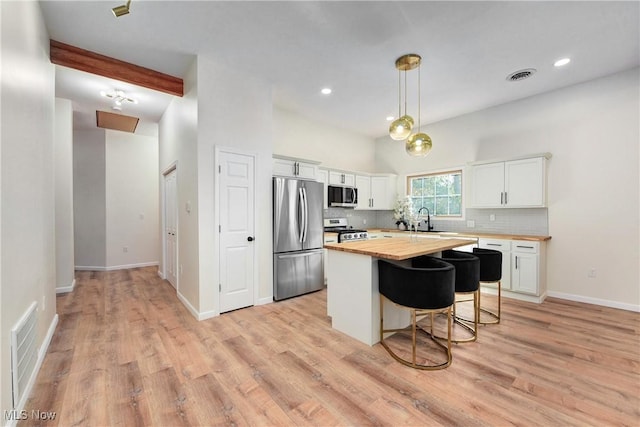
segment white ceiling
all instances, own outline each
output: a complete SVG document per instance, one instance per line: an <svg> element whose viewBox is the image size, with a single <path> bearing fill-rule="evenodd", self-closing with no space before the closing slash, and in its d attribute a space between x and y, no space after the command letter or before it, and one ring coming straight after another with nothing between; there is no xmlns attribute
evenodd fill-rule
<svg viewBox="0 0 640 427"><path fill-rule="evenodd" d="M41 1L45 21L52 39L180 77L198 54L262 78L274 86L274 104L325 123L375 137L387 134L386 116L397 114L398 83L394 60L406 52L422 55L422 123L430 123L640 66L640 3L603 1L525 2L337 1L133 1L130 14L116 19L110 9L126 1ZM157 122L171 98L167 95L57 66L56 95L74 100L78 125L95 125L95 108L109 109L109 102L99 97L99 90L120 88L141 101L136 106L126 106L121 113L138 116L147 121ZM535 76L519 82L507 82L506 75L524 68L537 68ZM554 61L567 55L573 61L565 68L553 68ZM409 72L410 96L415 102L415 72ZM320 95L320 88L327 86L334 90L330 96Z"/></svg>

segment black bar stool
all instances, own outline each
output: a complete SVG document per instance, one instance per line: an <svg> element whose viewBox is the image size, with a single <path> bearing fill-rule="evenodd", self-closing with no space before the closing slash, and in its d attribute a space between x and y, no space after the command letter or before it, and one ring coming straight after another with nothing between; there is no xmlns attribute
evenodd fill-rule
<svg viewBox="0 0 640 427"><path fill-rule="evenodd" d="M472 335L468 338L464 338L452 339L452 342L460 343L476 341L478 334L479 306L480 306L480 261L477 257L470 253L452 250L444 250L442 254L441 260L451 264L455 267L455 296L473 294L473 320L467 320L457 315L456 310L456 304L470 301L472 300L455 300L453 308L453 321L465 329ZM428 257L416 257L412 261L413 267L421 267Z"/></svg>
<svg viewBox="0 0 640 427"><path fill-rule="evenodd" d="M473 248L473 254L480 259L480 283L497 283L497 311L491 311L480 306L480 311L488 314L491 320L479 321L480 324L495 324L500 323L501 313L501 289L502 267L502 253L496 250L479 248Z"/></svg>
<svg viewBox="0 0 640 427"><path fill-rule="evenodd" d="M404 365L419 369L428 370L444 369L452 363L451 345L452 309L455 299L454 278L455 274L453 266L439 259L431 258L423 261L423 267L417 268L405 267L381 260L378 261L379 286L380 298L380 342L393 358ZM428 335L446 353L446 361L432 364L422 363L417 363L416 335L418 330ZM411 323L408 327L396 329L384 329L384 302L385 298L399 306L409 309L411 313ZM406 331L411 330L412 340L412 355L411 360L401 357L392 350L385 340L385 333ZM447 319L447 330L446 346L435 337L433 333L434 313L446 313ZM430 331L425 330L417 323L419 317L423 317L429 315L431 316Z"/></svg>

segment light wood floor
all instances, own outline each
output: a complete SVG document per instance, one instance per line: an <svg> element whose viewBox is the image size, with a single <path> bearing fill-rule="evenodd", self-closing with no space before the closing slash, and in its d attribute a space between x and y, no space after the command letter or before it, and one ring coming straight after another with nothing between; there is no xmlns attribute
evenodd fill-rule
<svg viewBox="0 0 640 427"><path fill-rule="evenodd" d="M504 299L502 324L481 326L479 342L454 346L453 365L446 370L429 372L415 370L396 363L379 344L370 348L330 328L324 291L276 303L232 312L197 323L179 301L170 285L158 278L154 267L102 273L78 272L75 292L57 297L59 323L26 409L57 412L55 421L41 424L66 426L297 425L458 425L595 426L640 424L640 314L550 298L540 305ZM19 425L38 425L31 418Z"/></svg>

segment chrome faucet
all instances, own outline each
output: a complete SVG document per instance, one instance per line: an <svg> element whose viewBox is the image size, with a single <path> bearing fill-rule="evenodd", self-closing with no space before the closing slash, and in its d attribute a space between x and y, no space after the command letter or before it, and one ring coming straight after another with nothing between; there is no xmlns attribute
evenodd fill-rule
<svg viewBox="0 0 640 427"><path fill-rule="evenodd" d="M421 213L424 208L427 212L427 221L426 219L427 225L427 231L429 231L433 230L433 227L430 222L430 213L429 209L425 207L421 207L418 212L419 217Z"/></svg>

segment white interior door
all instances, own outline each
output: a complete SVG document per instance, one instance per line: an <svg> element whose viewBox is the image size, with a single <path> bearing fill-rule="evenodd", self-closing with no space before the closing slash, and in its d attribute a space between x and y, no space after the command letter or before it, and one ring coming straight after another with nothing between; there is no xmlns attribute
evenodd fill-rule
<svg viewBox="0 0 640 427"><path fill-rule="evenodd" d="M255 160L252 156L220 151L219 156L219 182L220 254L220 313L254 305L254 271L255 267L254 232L255 225L254 198L254 166Z"/></svg>
<svg viewBox="0 0 640 427"><path fill-rule="evenodd" d="M165 192L164 203L165 231L164 240L165 248L165 277L175 289L177 286L177 203L176 168L164 175L164 188Z"/></svg>

